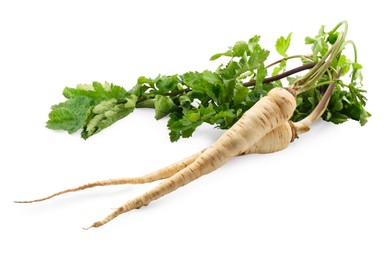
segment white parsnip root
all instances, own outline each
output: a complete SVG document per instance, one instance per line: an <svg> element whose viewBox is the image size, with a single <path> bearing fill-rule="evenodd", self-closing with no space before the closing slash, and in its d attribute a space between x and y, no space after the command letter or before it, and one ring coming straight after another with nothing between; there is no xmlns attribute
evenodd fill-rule
<svg viewBox="0 0 387 260"><path fill-rule="evenodd" d="M248 149L252 143L256 143L269 132L288 121L293 114L296 107L296 103L295 96L288 90L281 88L274 88L263 98L244 114L240 120L236 123L227 131L212 145L202 152L193 162L183 169L164 181L154 188L142 195L129 201L115 210L105 218L92 224L90 227L99 227L105 224L121 214L141 207L147 205L151 202L191 182L196 179L217 169L223 165L232 158L239 155Z"/></svg>

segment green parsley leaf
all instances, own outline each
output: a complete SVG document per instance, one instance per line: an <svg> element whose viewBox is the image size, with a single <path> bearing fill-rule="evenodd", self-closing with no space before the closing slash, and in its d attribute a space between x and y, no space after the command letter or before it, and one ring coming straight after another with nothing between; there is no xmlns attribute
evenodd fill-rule
<svg viewBox="0 0 387 260"><path fill-rule="evenodd" d="M304 41L306 45L307 44L312 44L316 42L316 39L315 39L311 37L307 36Z"/></svg>
<svg viewBox="0 0 387 260"><path fill-rule="evenodd" d="M282 60L277 67L274 68L272 72L272 76L274 76L278 75L278 74L286 69L286 60Z"/></svg>
<svg viewBox="0 0 387 260"><path fill-rule="evenodd" d="M126 100L126 102L120 103L114 98L108 100L102 101L93 108L90 115L87 124L83 128L83 130L81 134L82 138L86 139L108 127L117 121L125 117L133 111L137 100L137 96L131 94Z"/></svg>
<svg viewBox="0 0 387 260"><path fill-rule="evenodd" d="M155 104L154 102L155 108L155 116L156 120L158 120L164 117L169 114L176 109L176 106L171 98L167 96L157 95L156 94L155 100Z"/></svg>
<svg viewBox="0 0 387 260"><path fill-rule="evenodd" d="M161 76L157 79L156 84L159 91L163 92L176 91L178 88L178 84L180 81L180 80L177 74L172 76Z"/></svg>
<svg viewBox="0 0 387 260"><path fill-rule="evenodd" d="M212 124L217 128L228 129L252 106L269 92L273 87L282 87L282 80L262 83L268 74L265 64L270 52L259 45L260 36L256 35L245 41L238 41L225 51L212 56L211 61L223 57L226 63L218 65L216 70L193 71L181 74L167 75L159 75L154 78L140 76L133 88L128 91L121 87L108 83L79 84L74 88L65 87L63 94L67 100L52 107L47 124L48 128L65 130L71 133L83 128L81 135L85 139L97 133L131 113L136 108L150 108L155 109L155 118L159 119L169 115L168 126L171 142L191 136L197 127L204 123ZM362 87L362 66L358 63L356 47L353 42L349 41L344 44L330 66L327 72L310 82L310 90L299 94L296 99L297 107L291 120L298 121L310 114L319 102L326 88L333 80L336 73L341 70L341 78L336 81L336 86L322 119L338 124L353 118L363 126L371 115L365 108L366 102L365 91ZM325 33L325 27L321 26L316 36L305 38L305 44L310 44L313 57L308 53L301 56L302 65L320 61L331 46L338 40L340 24L331 31ZM285 36L279 37L275 44L275 49L282 57L287 58L292 34ZM287 62L284 58L272 69L271 76L276 76L286 71ZM352 46L356 49L353 62L344 55L347 46ZM291 86L300 76L292 76L287 79ZM254 80L256 84L243 84Z"/></svg>
<svg viewBox="0 0 387 260"><path fill-rule="evenodd" d="M248 44L244 41L238 41L232 48L232 53L233 57L242 57L244 53L248 50Z"/></svg>
<svg viewBox="0 0 387 260"><path fill-rule="evenodd" d="M290 45L291 37L292 33L289 33L286 39L282 36L276 41L276 46L275 44L276 50L280 55L284 57L288 57L288 55L286 53Z"/></svg>
<svg viewBox="0 0 387 260"><path fill-rule="evenodd" d="M63 95L68 99L70 99L79 96L86 96L92 99L97 102L114 98L118 100L122 100L126 98L127 92L124 88L106 82L102 84L98 82L93 82L92 85L82 84L77 85L76 88L70 88L66 87L63 92Z"/></svg>
<svg viewBox="0 0 387 260"><path fill-rule="evenodd" d="M64 102L58 104L51 107L52 110L49 114L49 119L46 124L46 128L57 130L65 130L70 134L75 132L82 128L87 122L90 113L92 108L96 103L94 100L86 96L77 96Z"/></svg>
<svg viewBox="0 0 387 260"><path fill-rule="evenodd" d="M133 111L137 100L137 96L133 94L129 94L125 89L119 86L105 82L105 83L94 82L91 84L80 84L73 88L65 87L63 94L68 100L59 104L52 106L52 110L49 114L49 119L46 126L51 129L61 129L73 133L83 128L81 136L85 139L107 127L118 120L126 116Z"/></svg>

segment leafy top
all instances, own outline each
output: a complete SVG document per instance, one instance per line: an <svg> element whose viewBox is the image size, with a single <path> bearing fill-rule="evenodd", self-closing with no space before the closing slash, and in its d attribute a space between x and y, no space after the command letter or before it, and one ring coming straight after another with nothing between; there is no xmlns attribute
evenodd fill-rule
<svg viewBox="0 0 387 260"><path fill-rule="evenodd" d="M254 36L247 41L239 41L225 51L214 55L209 59L216 60L224 56L229 62L220 65L215 71L193 71L178 75L159 75L154 78L141 76L134 87L128 91L121 87L113 84L94 82L90 85L78 85L74 88L65 87L63 94L67 100L52 107L47 124L47 128L67 130L70 134L82 129L81 136L85 139L97 133L131 113L136 108L151 108L155 110L155 118L159 119L169 116L167 125L170 131L170 141L176 141L180 138L190 137L198 126L204 123L210 124L222 129L230 128L242 115L246 111L271 89L284 83L280 80L267 80L268 67L277 64L273 69L271 75L277 76L286 71L286 60L293 58L300 58L302 64L306 64L320 61L337 39L339 34L337 30L343 22L329 32L325 32L325 26L321 27L316 36L305 38L305 43L312 46L312 55L291 56L287 54L291 39L291 33L284 37L279 37L275 45L276 51L284 58L266 67L265 64L270 52L259 45L260 36ZM316 81L310 90L298 95L297 100L297 108L291 120L298 121L308 115L318 103L324 90L332 81L332 74L342 68L342 77L338 80L330 101L322 119L338 124L351 119L358 121L363 126L371 114L365 110L366 100L365 91L362 87L362 66L358 63L356 48L352 41L347 41L333 61L329 70ZM355 54L354 62L342 53L348 45L353 46ZM288 76L287 80L290 85L296 81L297 77Z"/></svg>

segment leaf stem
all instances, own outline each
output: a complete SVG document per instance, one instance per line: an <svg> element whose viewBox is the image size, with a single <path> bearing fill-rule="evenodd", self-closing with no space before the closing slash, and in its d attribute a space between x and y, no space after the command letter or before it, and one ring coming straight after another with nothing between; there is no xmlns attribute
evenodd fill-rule
<svg viewBox="0 0 387 260"><path fill-rule="evenodd" d="M340 76L342 71L341 67L335 76L335 77L328 87L323 96L313 111L306 117L300 121L294 123L296 130L297 135L307 132L312 124L324 113L328 105L331 96L334 90L336 83Z"/></svg>
<svg viewBox="0 0 387 260"><path fill-rule="evenodd" d="M345 43L344 42L348 29L348 23L344 20L337 24L328 34L331 34L337 31L340 26L344 25L344 31L340 33L336 41L330 49L326 52L324 56L316 65L313 69L312 69L300 79L296 81L292 88L295 90L297 94L307 91L312 88L314 83L328 70L332 62L335 57L341 50Z"/></svg>
<svg viewBox="0 0 387 260"><path fill-rule="evenodd" d="M275 76L269 77L267 77L263 79L263 83L269 83L278 80L305 70L313 68L317 63L309 63L284 72ZM154 96L147 93L145 93L149 95L146 95L139 97L137 102L136 107L141 108L153 108L154 106L153 100ZM177 91L167 92L157 92L157 95L169 96L173 97L174 96L178 96L178 95L191 92L193 90L190 88L185 88ZM247 82L243 83L243 86L247 87L251 86L255 86L256 82L257 81L249 81L251 82Z"/></svg>
<svg viewBox="0 0 387 260"><path fill-rule="evenodd" d="M270 64L265 67L266 69L271 67L282 62L282 61L286 61L290 59L297 58L305 58L309 59L313 58L309 55L292 55L294 56L289 56L276 61Z"/></svg>
<svg viewBox="0 0 387 260"><path fill-rule="evenodd" d="M333 46L328 50L324 56L316 65L316 66L301 78L295 82L291 88L295 90L297 94L305 92L313 88L316 81L318 81L327 71L331 66L334 59L340 52L344 42L344 35L347 33L342 31Z"/></svg>
<svg viewBox="0 0 387 260"><path fill-rule="evenodd" d="M355 43L351 40L346 41L343 45L343 47L348 44L352 45L354 52L354 62L356 63L358 59L356 58L358 58L357 49Z"/></svg>
<svg viewBox="0 0 387 260"><path fill-rule="evenodd" d="M344 25L344 37L345 39L348 29L348 22L345 20L344 20L340 22L328 33L330 34L335 32L340 26Z"/></svg>
<svg viewBox="0 0 387 260"><path fill-rule="evenodd" d="M352 45L354 52L354 63L357 63L358 59L357 49L355 43L351 40L346 41L343 45L343 47L348 44ZM355 68L354 67L351 78L351 82L354 82L355 80L355 76L357 69Z"/></svg>
<svg viewBox="0 0 387 260"><path fill-rule="evenodd" d="M309 63L284 72L275 76L269 77L264 78L263 83L269 83L274 81L279 80L286 77L302 71L313 68L317 63ZM249 82L242 83L244 84L242 85L247 87L250 86L255 86L256 82L257 81L251 81Z"/></svg>

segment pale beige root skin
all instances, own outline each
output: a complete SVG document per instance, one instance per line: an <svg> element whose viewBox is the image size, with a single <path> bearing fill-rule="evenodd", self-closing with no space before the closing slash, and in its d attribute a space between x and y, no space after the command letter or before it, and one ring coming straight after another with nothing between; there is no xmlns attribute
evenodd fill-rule
<svg viewBox="0 0 387 260"><path fill-rule="evenodd" d="M296 107L295 96L285 89L281 88L274 88L263 98L244 114L240 120L236 123L226 132L212 145L205 150L195 161L177 173L162 182L157 186L144 194L128 202L112 212L112 213L102 220L94 223L88 228L95 227L99 227L105 224L121 214L144 206L157 199L191 182L196 179L217 169L223 165L230 159L241 154L249 148L252 143L256 143L270 131L287 122L293 114Z"/></svg>
<svg viewBox="0 0 387 260"><path fill-rule="evenodd" d="M142 184L167 179L188 166L198 158L202 154L204 150L203 150L184 159L160 169L142 176L126 178L122 178L110 179L88 183L74 188L67 189L39 199L26 201L15 201L18 203L30 203L42 201L67 193L79 191L99 186L119 185L130 184ZM255 154L260 154L273 153L284 149L295 139L295 130L293 124L289 121L284 124L274 129L268 133L256 143L252 145L245 151L238 155Z"/></svg>
<svg viewBox="0 0 387 260"><path fill-rule="evenodd" d="M258 142L254 144L240 155L249 154L260 154L273 153L287 148L290 143L294 140L295 136L295 132L292 123L289 121L284 124L274 129L268 133Z"/></svg>
<svg viewBox="0 0 387 260"><path fill-rule="evenodd" d="M20 203L30 203L42 201L58 196L65 193L74 192L87 189L98 186L118 185L127 184L140 184L147 183L168 178L186 167L194 161L203 151L197 153L177 162L165 167L158 170L142 176L129 178L125 178L109 179L90 183L82 185L78 187L68 189L58 192L46 197L34 200L24 201L14 201Z"/></svg>

